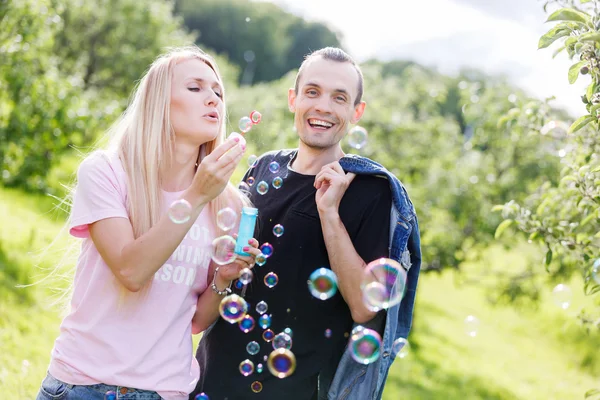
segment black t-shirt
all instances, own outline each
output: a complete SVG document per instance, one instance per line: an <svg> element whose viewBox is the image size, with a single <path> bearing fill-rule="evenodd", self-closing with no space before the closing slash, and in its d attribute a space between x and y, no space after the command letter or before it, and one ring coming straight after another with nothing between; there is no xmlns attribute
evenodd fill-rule
<svg viewBox="0 0 600 400"><path fill-rule="evenodd" d="M264 266L254 266L254 278L247 288L244 297L249 306L249 313L256 321L255 329L246 334L237 326L219 318L214 326L201 340L196 355L201 367L201 375L198 387L191 397L203 391L213 400L264 399L309 400L317 398L318 384L323 392L328 388L345 347L353 323L349 309L339 291L331 299L321 300L311 296L307 283L312 272L319 268L331 268L315 201L314 175L303 175L290 170L288 166L295 155L296 149L268 153L261 157L256 167L250 169L244 178L246 182L254 180L250 190L252 202L259 211L257 222L257 238L260 244L267 242L273 246L273 253ZM357 252L365 262L388 256L391 192L387 180L379 177L358 175L351 183L340 203L339 214ZM268 306L267 314L271 316L271 330L276 334L289 327L292 332L292 350L296 359L296 369L292 375L283 379L273 376L268 370L266 358L273 350L272 343L262 339L263 330L258 323L260 315L255 308L259 301L265 301ZM254 362L255 372L246 378L239 372L239 363L247 358ZM278 275L278 283L272 289L265 285L264 278L270 271ZM255 355L249 355L245 346L252 341L260 343L260 351ZM261 181L268 183L269 189L263 196L256 191ZM273 227L278 224L283 226L284 234L278 238L273 234ZM251 384L256 381L262 382L262 389L258 394L251 391ZM279 171L272 173L268 166L273 160L279 164ZM275 177L283 178L283 184L277 190L272 183ZM257 372L258 363L263 365L262 373Z"/></svg>

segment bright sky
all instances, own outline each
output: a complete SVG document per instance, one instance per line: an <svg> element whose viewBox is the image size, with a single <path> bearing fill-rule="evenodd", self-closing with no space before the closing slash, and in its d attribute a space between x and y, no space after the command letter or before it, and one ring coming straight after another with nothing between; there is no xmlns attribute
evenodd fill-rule
<svg viewBox="0 0 600 400"><path fill-rule="evenodd" d="M536 50L539 37L552 27L554 23L544 23L547 17L543 10L543 0L372 0L366 1L338 0L273 0L276 4L307 19L322 22L343 34L344 44L350 53L359 61L373 57L384 60L395 59L409 59L437 69L443 73L452 74L463 66L475 67L487 73L507 75L511 81L534 96L541 98L557 96L556 105L564 107L577 117L586 111L580 99L590 78L582 76L575 85L568 84L567 71L572 63L564 53L552 60L553 49Z"/></svg>

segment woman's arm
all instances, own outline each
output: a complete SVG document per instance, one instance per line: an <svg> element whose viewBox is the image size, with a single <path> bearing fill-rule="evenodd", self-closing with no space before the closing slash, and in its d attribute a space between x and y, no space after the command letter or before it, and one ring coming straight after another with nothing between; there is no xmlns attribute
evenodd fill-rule
<svg viewBox="0 0 600 400"><path fill-rule="evenodd" d="M199 297L195 314L192 320L192 333L197 334L207 329L219 316L219 305L224 296L218 294L211 288L213 276L215 279L215 283L218 290L223 290L230 285L231 281L239 277L240 271L245 268L252 268L255 263L255 257L261 252L258 248L258 241L255 239L249 239L249 246L243 250L247 252L252 256L242 256L238 255L234 262L220 267L215 277L215 270L218 265L211 261L208 277L209 281L208 287Z"/></svg>

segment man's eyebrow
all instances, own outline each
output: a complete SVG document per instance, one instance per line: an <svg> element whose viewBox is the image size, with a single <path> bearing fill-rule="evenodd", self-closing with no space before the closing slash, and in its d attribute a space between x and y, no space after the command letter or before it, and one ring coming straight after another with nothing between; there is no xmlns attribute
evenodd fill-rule
<svg viewBox="0 0 600 400"><path fill-rule="evenodd" d="M319 84L312 82L308 82L303 86L308 86L312 87L321 88ZM348 91L344 89L340 88L336 89L335 88L334 92L341 93L348 95Z"/></svg>

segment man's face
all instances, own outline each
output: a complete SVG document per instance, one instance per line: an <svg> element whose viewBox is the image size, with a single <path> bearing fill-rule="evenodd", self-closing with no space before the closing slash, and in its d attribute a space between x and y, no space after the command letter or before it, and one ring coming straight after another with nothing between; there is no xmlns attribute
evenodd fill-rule
<svg viewBox="0 0 600 400"><path fill-rule="evenodd" d="M310 61L303 69L298 86L298 94L292 87L288 95L288 103L290 110L295 113L294 123L300 139L308 147L320 149L327 149L338 144L343 138L347 132L349 123L356 124L362 115L365 107L365 102L354 105L358 90L359 74L350 62L340 62L328 60L319 57Z"/></svg>

